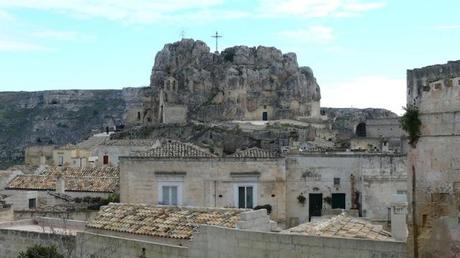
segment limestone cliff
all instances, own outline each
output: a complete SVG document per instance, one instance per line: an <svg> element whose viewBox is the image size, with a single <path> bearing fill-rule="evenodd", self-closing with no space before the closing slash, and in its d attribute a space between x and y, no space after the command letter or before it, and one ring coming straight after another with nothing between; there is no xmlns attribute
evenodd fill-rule
<svg viewBox="0 0 460 258"><path fill-rule="evenodd" d="M93 133L103 131L106 126L111 127L123 124L126 119L126 110L139 101L137 92L143 88L133 88L121 90L64 90L33 92L0 92L0 169L9 165L22 162L24 155L24 148L29 145L42 144L57 144L76 143L88 137Z"/></svg>
<svg viewBox="0 0 460 258"><path fill-rule="evenodd" d="M190 39L185 39L181 41L166 45L156 56L151 76L151 86L153 90L152 108L146 111L147 120L156 123L168 120L165 116L167 108L181 106L185 108L186 118L203 121L224 120L262 120L263 116L270 120L283 118L288 119L315 118L319 116L320 89L311 69L307 67L299 67L294 53L283 54L280 50L272 47L257 47L237 46L226 49L220 53L211 53L209 48L204 42Z"/></svg>

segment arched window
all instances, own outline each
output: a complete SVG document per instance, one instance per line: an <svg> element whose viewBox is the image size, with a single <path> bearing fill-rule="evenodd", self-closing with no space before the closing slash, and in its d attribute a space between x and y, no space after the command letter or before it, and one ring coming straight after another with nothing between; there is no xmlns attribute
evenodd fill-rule
<svg viewBox="0 0 460 258"><path fill-rule="evenodd" d="M356 136L359 137L366 137L366 124L363 122L362 122L358 124L356 128Z"/></svg>

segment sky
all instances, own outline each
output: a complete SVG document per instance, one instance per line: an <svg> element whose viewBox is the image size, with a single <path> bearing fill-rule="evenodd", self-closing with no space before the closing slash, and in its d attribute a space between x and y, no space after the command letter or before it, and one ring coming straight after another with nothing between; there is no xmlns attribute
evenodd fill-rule
<svg viewBox="0 0 460 258"><path fill-rule="evenodd" d="M284 52L296 52L299 65L312 67L322 93L321 107L387 108L401 115L405 100L406 70L460 59L460 20L459 15L460 1L456 0L236 0L167 0L0 0L0 91L33 91L59 89L117 89L149 85L149 78L155 55L165 44L177 41L183 37L203 40L213 49L215 42L211 37L217 30L223 37L219 40L220 49L236 45L259 46L274 46Z"/></svg>

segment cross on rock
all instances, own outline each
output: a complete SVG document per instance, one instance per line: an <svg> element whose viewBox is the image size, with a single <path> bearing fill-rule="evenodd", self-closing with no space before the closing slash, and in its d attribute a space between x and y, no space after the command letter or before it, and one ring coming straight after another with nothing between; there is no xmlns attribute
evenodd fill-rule
<svg viewBox="0 0 460 258"><path fill-rule="evenodd" d="M216 44L215 48L216 48L215 52L218 53L218 39L223 37L217 33L219 32L216 31L215 35L211 36L211 37L215 38L216 42L215 44Z"/></svg>

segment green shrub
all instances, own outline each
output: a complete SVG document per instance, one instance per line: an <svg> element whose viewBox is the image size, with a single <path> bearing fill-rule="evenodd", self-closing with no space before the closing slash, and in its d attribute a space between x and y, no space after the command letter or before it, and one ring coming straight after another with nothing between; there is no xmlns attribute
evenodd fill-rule
<svg viewBox="0 0 460 258"><path fill-rule="evenodd" d="M64 255L60 254L57 250L56 246L53 245L49 246L35 245L30 247L24 252L20 252L18 256L18 258L64 258Z"/></svg>
<svg viewBox="0 0 460 258"><path fill-rule="evenodd" d="M401 127L404 130L408 133L409 140L409 144L413 147L415 148L419 138L420 138L421 134L421 121L419 117L419 111L417 107L413 105L409 105L405 108L405 114L401 117L400 121Z"/></svg>

